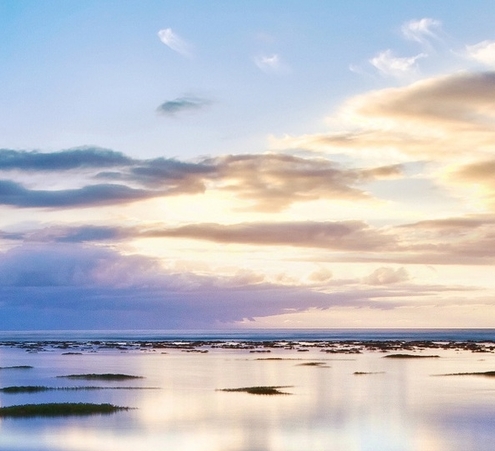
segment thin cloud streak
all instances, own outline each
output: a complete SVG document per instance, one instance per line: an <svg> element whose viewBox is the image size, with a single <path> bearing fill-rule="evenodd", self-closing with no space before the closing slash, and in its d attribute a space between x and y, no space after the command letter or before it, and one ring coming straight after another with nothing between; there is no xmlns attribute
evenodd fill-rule
<svg viewBox="0 0 495 451"><path fill-rule="evenodd" d="M192 46L184 40L178 35L170 28L159 30L158 35L159 39L172 50L188 58L192 57L193 51Z"/></svg>
<svg viewBox="0 0 495 451"><path fill-rule="evenodd" d="M441 21L430 18L421 18L423 19L409 21L403 24L401 28L401 32L406 39L417 42L423 45L430 46L432 40L440 40L439 36L436 32L436 30L441 30Z"/></svg>
<svg viewBox="0 0 495 451"><path fill-rule="evenodd" d="M185 97L180 97L173 100L170 100L163 103L157 108L157 113L167 116L175 116L180 113L190 111L200 110L212 104L210 100L193 96L183 96Z"/></svg>
<svg viewBox="0 0 495 451"><path fill-rule="evenodd" d="M417 62L418 60L427 56L426 54L422 53L412 57L396 57L391 50L385 50L380 53L369 61L371 65L375 67L383 75L401 78L415 73L418 71Z"/></svg>

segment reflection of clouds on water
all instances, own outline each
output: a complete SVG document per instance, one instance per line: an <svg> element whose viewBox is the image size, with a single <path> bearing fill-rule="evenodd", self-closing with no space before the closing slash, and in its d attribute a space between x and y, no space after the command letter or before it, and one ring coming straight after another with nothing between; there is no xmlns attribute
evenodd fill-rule
<svg viewBox="0 0 495 451"><path fill-rule="evenodd" d="M308 346L302 355L296 349L272 348L269 359L261 359L247 349L211 349L207 354L182 352L181 348L166 348L167 353L133 350L123 354L117 349L101 349L96 353L68 356L55 349L28 355L23 349L0 348L0 358L9 365L32 364L34 368L21 374L23 385L49 385L57 375L75 372L108 372L137 374L146 377L135 384L159 387L159 390L56 391L42 394L11 395L0 393L0 405L34 402L109 402L137 409L106 416L60 419L1 420L0 449L31 451L122 451L175 449L189 451L277 451L324 450L361 451L370 450L439 451L469 449L488 451L484 444L495 441L493 401L493 379L477 377L447 378L430 376L467 370L489 370L495 363L493 353L485 353L482 361L477 353L452 349L437 351L442 357L435 359L383 359L384 353L377 351L347 356L322 353L321 348ZM223 387L290 385L291 396L256 396L246 393L217 391ZM10 373L2 376L2 386L20 382ZM328 367L300 366L299 363L323 361ZM354 372L373 373L355 376ZM118 382L108 382L112 386L120 386Z"/></svg>

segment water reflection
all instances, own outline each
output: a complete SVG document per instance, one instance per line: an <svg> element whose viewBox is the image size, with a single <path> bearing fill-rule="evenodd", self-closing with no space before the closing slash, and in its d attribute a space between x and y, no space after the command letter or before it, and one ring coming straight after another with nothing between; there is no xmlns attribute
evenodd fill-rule
<svg viewBox="0 0 495 451"><path fill-rule="evenodd" d="M23 385L72 386L84 383L55 378L63 374L116 372L146 376L138 381L126 381L124 385L160 387L156 390L57 391L31 394L0 395L1 405L48 402L108 402L137 409L108 416L66 418L3 419L0 423L0 450L37 451L112 451L159 450L168 449L184 451L295 451L308 450L371 451L491 451L495 442L495 379L471 376L461 377L431 376L454 372L490 370L495 369L495 357L490 354L482 360L473 353L444 351L440 359L399 360L385 359L379 352L331 359L313 349L302 356L292 351L276 351L272 355L284 360L261 360L245 351L215 350L207 354L194 355L173 351L167 354L138 352L123 354L113 351L66 357L57 352L27 355L20 350L0 349L2 365L30 364L35 368L28 371L0 371L0 386ZM259 396L236 392L222 392L217 389L258 385L290 386L286 396ZM323 361L325 366L301 366L300 362ZM102 382L97 385L116 386L116 382Z"/></svg>

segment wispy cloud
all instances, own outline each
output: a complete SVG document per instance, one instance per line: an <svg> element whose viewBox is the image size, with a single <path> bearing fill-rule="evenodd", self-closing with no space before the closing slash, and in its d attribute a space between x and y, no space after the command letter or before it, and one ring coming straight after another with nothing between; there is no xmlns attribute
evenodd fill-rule
<svg viewBox="0 0 495 451"><path fill-rule="evenodd" d="M214 224L196 224L173 228L155 229L143 233L144 236L153 237L169 237L192 238L202 240L206 240L223 243L234 243L255 245L313 247L325 249L362 251L363 250L385 250L394 242L393 238L379 231L374 230L364 223L359 221L325 222L307 222L271 223L249 223L228 225Z"/></svg>
<svg viewBox="0 0 495 451"><path fill-rule="evenodd" d="M211 105L212 102L210 100L193 96L183 96L172 100L166 101L160 105L157 109L158 113L168 116L174 116L182 112L184 112L200 110L207 106Z"/></svg>
<svg viewBox="0 0 495 451"><path fill-rule="evenodd" d="M495 67L495 41L490 41L486 40L479 43L472 45L466 45L466 56L469 58L487 66Z"/></svg>
<svg viewBox="0 0 495 451"><path fill-rule="evenodd" d="M384 50L368 61L380 72L385 75L401 78L417 71L417 60L424 58L428 55L421 53L412 57L396 57L391 50Z"/></svg>
<svg viewBox="0 0 495 451"><path fill-rule="evenodd" d="M254 58L254 61L257 67L263 71L269 73L280 73L288 71L288 66L282 59L279 54L274 54L270 55L259 55Z"/></svg>
<svg viewBox="0 0 495 451"><path fill-rule="evenodd" d="M173 32L171 28L167 28L159 31L158 34L159 39L172 50L186 57L191 57L193 53L193 50L191 45L174 32Z"/></svg>
<svg viewBox="0 0 495 451"><path fill-rule="evenodd" d="M421 18L423 19L409 21L403 24L401 28L401 32L406 39L414 41L429 47L432 40L439 40L440 38L437 31L441 31L441 21L430 18Z"/></svg>

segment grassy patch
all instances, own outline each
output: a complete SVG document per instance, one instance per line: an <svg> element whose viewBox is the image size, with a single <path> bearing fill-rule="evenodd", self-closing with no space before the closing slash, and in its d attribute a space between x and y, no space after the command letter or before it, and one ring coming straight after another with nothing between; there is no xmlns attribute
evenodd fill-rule
<svg viewBox="0 0 495 451"><path fill-rule="evenodd" d="M304 362L306 363L301 363L296 366L304 366L321 367L326 367L328 366L324 363L326 362Z"/></svg>
<svg viewBox="0 0 495 451"><path fill-rule="evenodd" d="M43 416L51 417L60 416L72 416L103 414L109 414L124 410L130 409L126 407L121 407L110 404L73 403L49 403L47 404L34 404L18 405L0 408L0 417L12 417L21 418Z"/></svg>
<svg viewBox="0 0 495 451"><path fill-rule="evenodd" d="M92 380L99 380L116 381L134 379L141 379L144 377L140 376L121 374L109 373L101 374L97 374L91 373L93 374L76 374L61 376L56 377L63 378L75 379Z"/></svg>
<svg viewBox="0 0 495 451"><path fill-rule="evenodd" d="M491 377L495 377L495 371L487 371L485 372L473 372L457 373L445 374L442 376L480 376Z"/></svg>
<svg viewBox="0 0 495 451"><path fill-rule="evenodd" d="M0 370L22 370L31 369L34 367L26 365L21 365L19 366L14 366L0 367Z"/></svg>
<svg viewBox="0 0 495 451"><path fill-rule="evenodd" d="M254 386L252 387L231 388L229 389L221 389L218 391L231 392L243 392L251 394L260 395L286 395L291 394L278 390L282 388L287 388L290 386Z"/></svg>
<svg viewBox="0 0 495 451"><path fill-rule="evenodd" d="M411 359L430 358L439 358L439 356L437 355L424 355L404 354L392 354L384 356L384 358L403 359Z"/></svg>
<svg viewBox="0 0 495 451"><path fill-rule="evenodd" d="M52 390L52 388L41 386L8 386L10 387L5 387L0 389L1 392L14 394L17 393L30 393L41 392L45 391Z"/></svg>
<svg viewBox="0 0 495 451"><path fill-rule="evenodd" d="M365 375L380 374L384 374L384 372L361 372L357 371L352 374L357 375Z"/></svg>
<svg viewBox="0 0 495 451"><path fill-rule="evenodd" d="M92 386L70 387L58 387L36 386L10 386L8 387L0 388L0 392L12 394L21 393L32 393L58 390L63 391L79 391L102 390L146 390L159 389L156 387L106 387Z"/></svg>

